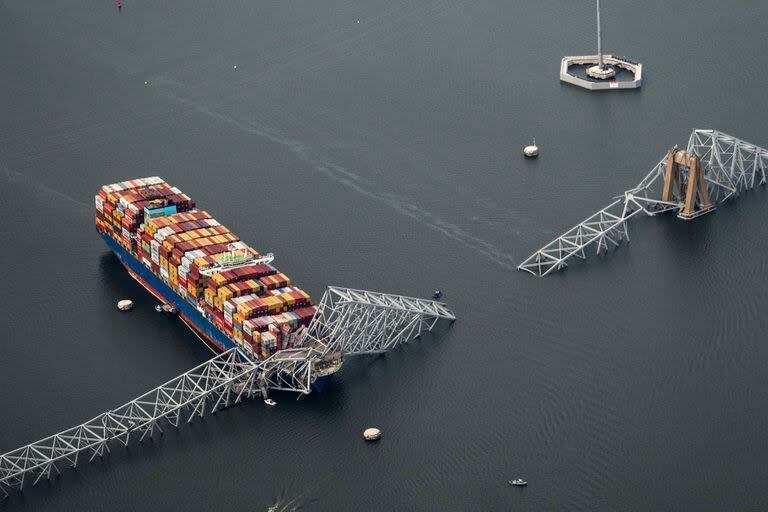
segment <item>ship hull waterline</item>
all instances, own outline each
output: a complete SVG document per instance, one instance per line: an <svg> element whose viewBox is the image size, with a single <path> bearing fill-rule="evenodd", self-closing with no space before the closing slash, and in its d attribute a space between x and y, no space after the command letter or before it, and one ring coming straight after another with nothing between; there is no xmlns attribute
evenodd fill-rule
<svg viewBox="0 0 768 512"><path fill-rule="evenodd" d="M237 347L236 343L223 333L194 306L175 292L155 274L138 260L109 235L99 232L100 235L128 272L131 277L156 298L163 303L174 306L184 324L212 348L222 352ZM313 391L320 392L331 375L326 375L317 378L311 385Z"/></svg>

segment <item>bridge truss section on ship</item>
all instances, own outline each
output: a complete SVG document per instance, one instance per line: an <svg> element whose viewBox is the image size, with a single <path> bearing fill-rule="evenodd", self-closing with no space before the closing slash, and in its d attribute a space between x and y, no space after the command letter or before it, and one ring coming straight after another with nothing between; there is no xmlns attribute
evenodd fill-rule
<svg viewBox="0 0 768 512"><path fill-rule="evenodd" d="M696 129L691 133L687 148L684 152L675 147L649 172L637 186L626 191L611 203L550 242L527 258L517 268L540 277L564 269L572 259L586 259L588 247L594 247L597 255L629 239L626 221L640 213L652 216L667 212L677 212L680 218L691 219L713 210L715 205L737 196L741 192L766 183L766 170L768 166L768 150L715 130ZM669 194L669 183L674 177L680 181L680 194ZM681 164L689 162L680 156L689 156L691 162L696 161L700 167ZM701 188L693 189L694 178L701 180ZM706 196L712 203L705 203L701 196Z"/></svg>
<svg viewBox="0 0 768 512"><path fill-rule="evenodd" d="M308 394L325 357L330 353L353 354L376 353L390 350L420 334L424 330L431 330L440 319L455 320L453 313L443 303L410 297L329 286L321 300L317 314L304 334L299 348L280 350L262 362L251 361L239 348L232 348L121 406L101 414L86 422L35 442L0 455L0 490L6 498L10 489L20 490L30 481L33 485L59 475L66 467L76 467L85 458L90 461L110 453L110 444L120 443L126 446L133 439L143 440L163 432L161 423L178 428L181 420L191 421L197 416L215 412L254 396L265 396L268 389Z"/></svg>
<svg viewBox="0 0 768 512"><path fill-rule="evenodd" d="M455 321L455 314L444 304L436 301L383 293L331 286L327 288L318 306L318 311L306 331L306 340L322 343L332 351L338 351L346 355L381 353L392 349L417 337L424 331L431 331L439 320Z"/></svg>

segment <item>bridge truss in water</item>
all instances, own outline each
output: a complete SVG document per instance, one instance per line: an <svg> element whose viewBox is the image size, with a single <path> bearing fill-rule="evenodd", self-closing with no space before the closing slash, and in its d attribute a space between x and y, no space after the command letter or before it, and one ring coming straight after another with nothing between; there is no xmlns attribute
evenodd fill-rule
<svg viewBox="0 0 768 512"><path fill-rule="evenodd" d="M110 453L109 445L116 442L127 446L131 439L143 440L162 432L161 419L177 429L182 419L189 423L197 416L215 412L254 396L266 396L266 389L290 391L308 394L315 379L324 370L320 367L328 354L356 355L388 351L432 328L441 318L454 322L455 316L443 303L410 297L329 286L321 299L317 314L303 334L297 348L278 351L262 362L252 361L238 348L232 348L121 406L101 414L86 422L35 442L0 455L0 490L6 498L8 489L21 490L30 480L34 486L43 479L49 480L68 467L76 467L85 458L90 461Z"/></svg>
<svg viewBox="0 0 768 512"><path fill-rule="evenodd" d="M586 248L594 246L597 254L629 239L626 222L640 212L650 216L668 212L678 212L678 217L688 220L712 211L717 203L721 203L743 191L766 183L766 170L768 166L768 150L715 130L696 129L691 133L686 151L674 148L651 170L639 184L596 213L581 222L531 255L519 265L518 269L540 277L566 268L570 259L586 259Z"/></svg>

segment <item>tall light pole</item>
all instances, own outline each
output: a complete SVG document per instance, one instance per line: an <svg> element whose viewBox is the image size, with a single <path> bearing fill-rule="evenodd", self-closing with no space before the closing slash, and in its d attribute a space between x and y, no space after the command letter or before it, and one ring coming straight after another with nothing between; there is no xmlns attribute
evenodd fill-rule
<svg viewBox="0 0 768 512"><path fill-rule="evenodd" d="M615 69L611 66L606 66L604 59L602 48L602 35L600 15L600 0L596 0L597 26L597 38L598 46L597 65L591 67L587 69L587 75L592 78L603 80L614 77L616 73Z"/></svg>
<svg viewBox="0 0 768 512"><path fill-rule="evenodd" d="M598 54L598 66L600 70L604 69L603 55L602 50L602 35L601 31L600 10L600 0L596 0L597 18L597 32Z"/></svg>

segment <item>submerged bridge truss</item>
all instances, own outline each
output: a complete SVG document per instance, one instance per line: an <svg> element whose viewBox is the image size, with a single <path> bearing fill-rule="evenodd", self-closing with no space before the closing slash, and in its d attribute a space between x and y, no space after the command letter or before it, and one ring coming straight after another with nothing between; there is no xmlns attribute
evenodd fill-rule
<svg viewBox="0 0 768 512"><path fill-rule="evenodd" d="M456 320L454 314L442 303L409 297L329 286L321 300L318 311L299 343L300 347L280 351L263 361L253 361L238 348L232 348L121 406L101 414L86 422L35 442L0 455L0 491L6 498L10 489L21 491L30 480L34 486L41 480L57 476L67 467L76 467L85 458L90 461L110 453L109 445L119 443L127 446L131 439L143 440L162 432L161 423L177 428L182 420L189 422L207 412L213 413L251 397L265 395L267 389L309 393L325 356L338 353L350 355L388 351L418 335L425 329L431 330L440 319Z"/></svg>
<svg viewBox="0 0 768 512"><path fill-rule="evenodd" d="M679 170L675 169L676 156L681 152L675 147L649 172L637 186L626 191L609 205L587 218L534 253L521 263L517 268L540 277L566 268L570 259L586 259L588 247L594 246L596 254L629 239L626 222L640 212L650 216L673 211L681 218L690 219L713 210L715 204L721 203L743 191L766 183L766 170L768 166L768 150L715 130L696 129L691 133L685 153L700 162L700 171L696 169L707 188L701 190L714 204L693 211L686 203L684 194L677 197L665 197L665 179L675 170L683 186L696 179L688 166L680 166Z"/></svg>

